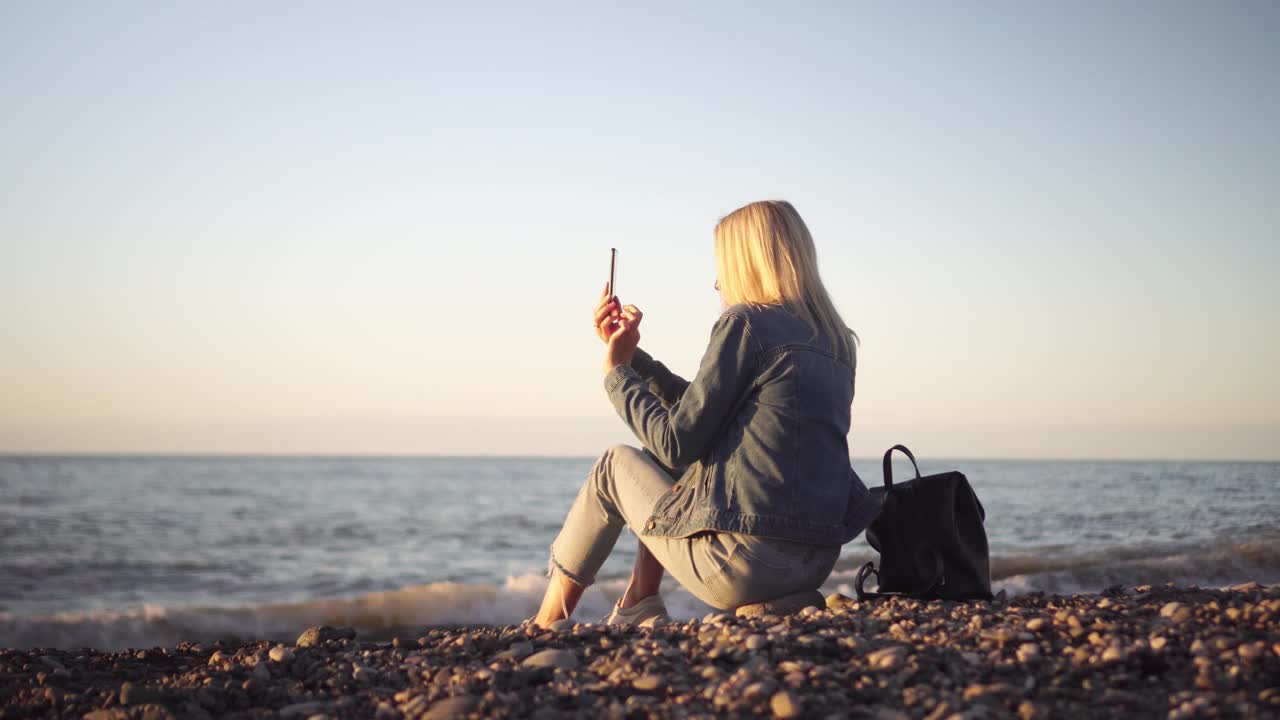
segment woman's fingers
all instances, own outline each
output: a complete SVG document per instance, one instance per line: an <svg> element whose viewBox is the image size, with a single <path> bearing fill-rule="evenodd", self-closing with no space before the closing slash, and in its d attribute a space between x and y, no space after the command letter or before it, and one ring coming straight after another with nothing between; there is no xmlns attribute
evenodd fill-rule
<svg viewBox="0 0 1280 720"><path fill-rule="evenodd" d="M615 316L619 314L616 302L610 301L597 307L595 314L595 322L598 326L606 317Z"/></svg>
<svg viewBox="0 0 1280 720"><path fill-rule="evenodd" d="M628 321L631 326L638 327L643 317L643 313L634 305L627 305L622 310L622 317Z"/></svg>

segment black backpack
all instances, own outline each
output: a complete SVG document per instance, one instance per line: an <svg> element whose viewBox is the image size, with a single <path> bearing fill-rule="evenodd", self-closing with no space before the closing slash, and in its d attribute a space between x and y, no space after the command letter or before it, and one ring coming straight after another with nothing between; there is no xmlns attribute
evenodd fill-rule
<svg viewBox="0 0 1280 720"><path fill-rule="evenodd" d="M867 542L880 554L880 567L869 561L859 570L855 580L855 589L859 599L893 596L905 596L926 599L992 599L988 546L984 525L985 511L965 476L957 471L921 477L914 456L904 445L896 445L885 453L883 461L884 487L870 490L883 496L880 512L866 531ZM916 471L916 478L894 484L892 477L891 454L898 449L910 459ZM863 591L864 582L871 573L877 576L878 592Z"/></svg>

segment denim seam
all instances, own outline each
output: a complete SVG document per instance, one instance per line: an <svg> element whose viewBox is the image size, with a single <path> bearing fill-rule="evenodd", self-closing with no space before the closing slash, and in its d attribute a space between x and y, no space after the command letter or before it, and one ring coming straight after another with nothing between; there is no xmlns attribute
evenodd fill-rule
<svg viewBox="0 0 1280 720"><path fill-rule="evenodd" d="M586 587L594 583L594 578L589 581L584 581L579 574L568 571L555 557L554 548L554 542L550 548L547 577L552 577L552 573L553 569L557 569L564 575L581 587Z"/></svg>
<svg viewBox="0 0 1280 720"><path fill-rule="evenodd" d="M649 514L645 519L644 523L641 529L632 528L623 518L625 527L637 537L641 537L643 534L642 530L648 526L648 522L655 519L656 513L656 509L663 496L667 494L670 490L659 494L656 498L652 498L651 507ZM614 465L615 472L620 470L627 475L628 481L639 487L643 488L644 484L638 481L636 477L631 473L629 468L626 463L619 463ZM646 501L650 501L650 497L646 492L645 497ZM662 474L666 475L665 470Z"/></svg>
<svg viewBox="0 0 1280 720"><path fill-rule="evenodd" d="M615 390L630 376L642 381L642 379L634 369L628 365L617 365L610 372L615 376L607 390L607 394L612 395Z"/></svg>
<svg viewBox="0 0 1280 720"><path fill-rule="evenodd" d="M714 587L710 583L723 577L730 566L735 556L739 554L742 547L742 543L738 542L730 551L724 562L715 572L708 576L700 579L701 584L709 593L715 597L718 602L717 607L727 607L733 604L728 602L726 597Z"/></svg>

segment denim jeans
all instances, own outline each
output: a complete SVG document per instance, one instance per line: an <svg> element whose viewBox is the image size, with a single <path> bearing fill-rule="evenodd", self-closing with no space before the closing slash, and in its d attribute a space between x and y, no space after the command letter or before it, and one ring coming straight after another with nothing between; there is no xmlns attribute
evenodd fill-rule
<svg viewBox="0 0 1280 720"><path fill-rule="evenodd" d="M639 535L659 498L672 489L677 480L645 450L619 444L606 450L593 466L551 548L549 571L558 570L579 585L590 585L616 543L624 526L629 526L668 573L697 598L715 608L730 609L800 591L817 589L828 577L840 553L839 545L815 545L727 532L707 531L681 538Z"/></svg>

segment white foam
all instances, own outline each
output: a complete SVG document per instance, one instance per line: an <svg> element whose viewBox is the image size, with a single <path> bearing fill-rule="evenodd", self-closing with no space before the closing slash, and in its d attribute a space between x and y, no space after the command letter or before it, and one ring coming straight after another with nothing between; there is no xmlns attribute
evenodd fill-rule
<svg viewBox="0 0 1280 720"><path fill-rule="evenodd" d="M548 580L541 574L531 573L506 578L501 585L442 582L353 597L235 607L165 607L151 604L135 610L60 614L40 617L23 617L0 612L0 647L88 647L112 649L173 645L185 641L211 641L217 639L255 639L292 640L306 627L323 624L354 626L363 638L385 638L393 634L442 625L515 624L535 614ZM586 621L597 621L606 616L625 587L625 580L604 580L586 589L574 617ZM664 599L674 618L685 619L706 613L709 608L670 581L663 588Z"/></svg>

